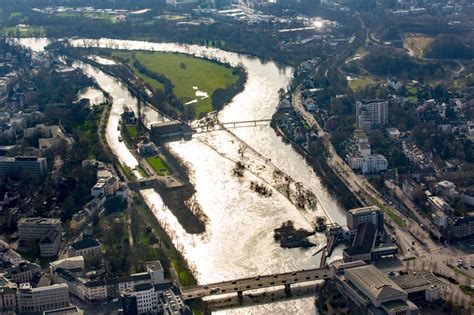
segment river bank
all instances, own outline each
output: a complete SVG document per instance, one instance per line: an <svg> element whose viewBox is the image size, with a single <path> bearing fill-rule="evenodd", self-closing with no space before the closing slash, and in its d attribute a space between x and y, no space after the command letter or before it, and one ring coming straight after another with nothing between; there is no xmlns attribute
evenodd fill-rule
<svg viewBox="0 0 474 315"><path fill-rule="evenodd" d="M177 249L185 258L199 283L207 283L254 275L313 268L319 260L319 256L312 256L311 252L298 249L283 249L275 242L271 231L289 219L293 219L298 228L311 229L311 225L303 216L303 211L299 210L281 194L273 194L271 198L261 196L250 189L250 182L259 180L251 175L242 179L231 174L236 164L225 159L200 141L193 140L186 142L174 142L170 144L170 149L190 166L190 180L196 188L196 198L209 219L204 237L186 233L176 218L164 204L161 197L152 189L140 191L146 203ZM131 49L168 50L192 53L197 55L206 54L218 54L219 58L226 58L232 65L242 62L248 71L248 79L245 89L219 112L219 120L224 121L236 121L256 119L269 119L274 112L278 101L278 90L288 86L292 73L291 69L284 70L273 63L262 63L258 60L214 49L191 46L137 42L125 43ZM284 170L297 182L301 182L315 192L336 222L344 220L341 210L321 185L321 181L313 171L293 149L282 142L269 127L235 129L237 135L263 156L267 157L279 168ZM312 299L302 299L286 304L278 304L263 305L256 308L261 313L307 313L315 311ZM109 128L111 144L119 156L126 154L123 147L112 141L117 138L116 123L113 115ZM136 101L123 94L118 86L111 82L105 80L102 84L112 84L111 90L113 94L121 94L115 99L135 105ZM122 41L115 41L104 39L93 43L106 46L111 44L122 45ZM227 140L218 142L220 146L226 147L232 145ZM237 309L231 313L239 313ZM317 212L322 213L320 207Z"/></svg>
<svg viewBox="0 0 474 315"><path fill-rule="evenodd" d="M361 206L356 197L348 190L346 186L333 171L331 167L328 164L324 146L320 145L317 139L309 139L309 148L311 152L315 152L318 154L310 154L307 149L303 148L302 145L294 141L292 137L281 129L277 121L288 109L281 110L280 108L272 117L271 125L273 129L278 136L282 137L284 141L290 144L295 151L297 151L320 177L324 185L338 202L346 209L351 209Z"/></svg>

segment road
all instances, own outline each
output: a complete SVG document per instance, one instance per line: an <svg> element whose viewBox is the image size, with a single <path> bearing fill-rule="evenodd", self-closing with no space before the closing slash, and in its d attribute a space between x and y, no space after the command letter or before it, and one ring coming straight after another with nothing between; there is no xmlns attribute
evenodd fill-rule
<svg viewBox="0 0 474 315"><path fill-rule="evenodd" d="M334 270L331 268L317 268L319 269L306 270L270 275L252 277L231 281L227 281L204 285L189 287L182 289L182 298L185 300L200 298L207 296L243 292L243 291L259 289L278 286L286 286L292 284L315 281L332 278L334 274Z"/></svg>
<svg viewBox="0 0 474 315"><path fill-rule="evenodd" d="M399 200L401 200L404 204L411 212L414 216L417 221L425 226L432 234L438 238L440 238L441 234L438 229L434 226L428 218L424 216L420 213L420 209L406 196L400 188L400 187L395 184L391 181L385 181L385 186L392 190L395 194Z"/></svg>
<svg viewBox="0 0 474 315"><path fill-rule="evenodd" d="M353 171L337 153L329 138L328 134L323 130L313 115L305 109L301 99L301 85L295 89L292 98L292 103L294 108L306 121L308 125L312 127L325 146L328 157L328 164L345 184L362 203L368 205L378 204L383 206L407 222L411 220L412 229L416 229L418 235L423 235L426 245L422 246L416 245L419 243L409 232L406 227L400 227L386 214L385 221L390 223L394 230L391 236L399 238L405 246L404 251L406 254L414 246L409 244L415 243L415 249L416 255L427 255L431 250L438 249L439 245L435 244L430 238L428 234L411 219L407 217L394 206L386 203L384 196L379 193L365 178L354 173Z"/></svg>
<svg viewBox="0 0 474 315"><path fill-rule="evenodd" d="M436 270L445 275L451 276L462 284L468 283L472 284L474 273L472 268L469 270L470 276L457 273L447 266L448 262L454 266L457 259L462 259L470 265L474 260L474 255L470 254L466 254L464 250L460 250L452 246L445 246L436 243L431 239L429 235L418 223L419 221L435 235L439 235L439 231L432 225L428 218L424 217L413 203L406 201L405 204L414 215L418 222L413 219L408 217L391 204L387 204L384 197L378 192L374 188L366 179L354 173L337 153L330 141L328 136L321 127L313 115L306 110L303 105L301 99L301 90L299 86L294 92L292 102L294 108L318 134L326 148L328 156L328 164L355 195L366 204L371 205L377 203L383 205L403 219L407 226L401 227L396 224L387 216L385 216L385 221L390 223L393 229L387 229L388 234L397 242L399 247L402 251L401 258L411 258L415 257L416 264L414 265L419 269L423 269L430 265L435 264ZM394 191L401 200L405 201L406 197L398 186L394 187L392 183L389 183L389 187L394 189ZM452 289L459 294L459 288Z"/></svg>

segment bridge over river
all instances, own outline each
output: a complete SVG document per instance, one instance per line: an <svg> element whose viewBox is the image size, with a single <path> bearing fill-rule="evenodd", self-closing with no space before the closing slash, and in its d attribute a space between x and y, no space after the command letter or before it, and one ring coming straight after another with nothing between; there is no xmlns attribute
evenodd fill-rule
<svg viewBox="0 0 474 315"><path fill-rule="evenodd" d="M332 278L334 274L334 269L327 267L325 268L321 268L276 274L252 277L235 280L195 286L186 287L181 289L182 297L183 300L189 300L211 296L216 296L225 294L236 293L240 296L242 295L244 291L266 288L281 286L284 286L286 291L290 292L292 284L328 279Z"/></svg>
<svg viewBox="0 0 474 315"><path fill-rule="evenodd" d="M243 121L223 122L220 121L216 118L215 120L209 123L195 127L192 127L193 133L204 133L219 130L231 128L244 128L248 127L267 126L271 123L271 119L267 119L247 120Z"/></svg>

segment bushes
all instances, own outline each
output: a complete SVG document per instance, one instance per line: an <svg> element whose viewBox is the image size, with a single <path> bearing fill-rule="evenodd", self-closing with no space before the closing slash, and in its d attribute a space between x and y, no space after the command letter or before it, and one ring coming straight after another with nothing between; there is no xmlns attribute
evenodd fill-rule
<svg viewBox="0 0 474 315"><path fill-rule="evenodd" d="M438 35L434 40L429 46L425 56L430 58L449 59L470 59L474 58L474 51L473 47L465 45L465 43L458 36L452 35L442 34L444 35Z"/></svg>

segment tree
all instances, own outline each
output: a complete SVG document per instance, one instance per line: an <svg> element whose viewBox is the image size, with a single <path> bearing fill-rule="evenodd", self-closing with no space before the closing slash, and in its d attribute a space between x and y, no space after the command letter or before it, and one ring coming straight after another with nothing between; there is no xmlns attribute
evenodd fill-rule
<svg viewBox="0 0 474 315"><path fill-rule="evenodd" d="M318 216L316 219L315 230L317 232L321 233L326 231L327 227L326 223L326 219L327 218Z"/></svg>
<svg viewBox="0 0 474 315"><path fill-rule="evenodd" d="M127 201L118 196L114 196L107 199L104 205L105 210L105 214L108 215L115 212L120 212L126 209L127 205Z"/></svg>

